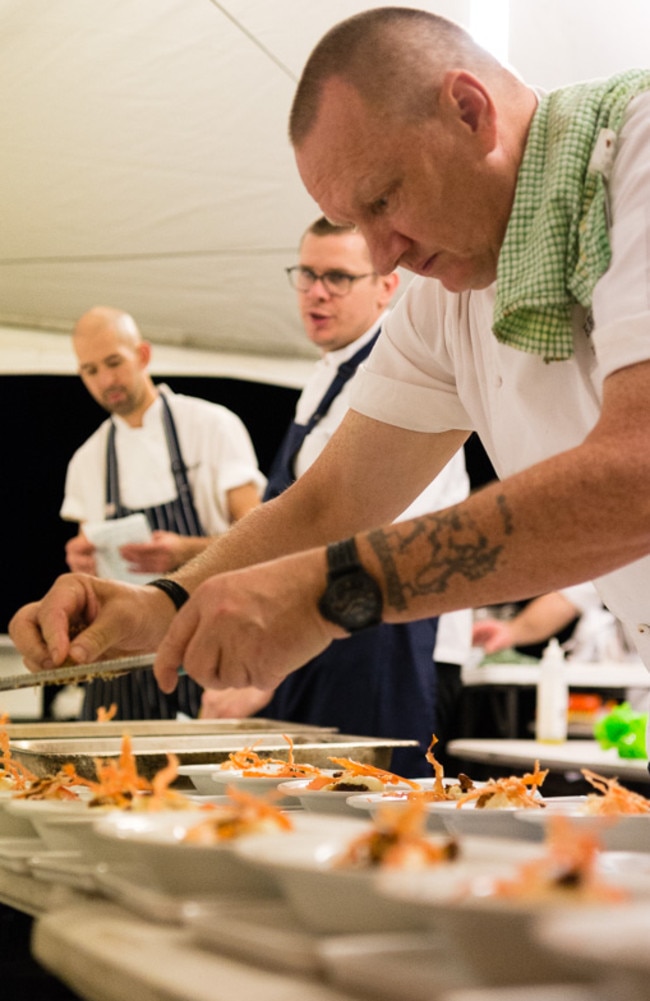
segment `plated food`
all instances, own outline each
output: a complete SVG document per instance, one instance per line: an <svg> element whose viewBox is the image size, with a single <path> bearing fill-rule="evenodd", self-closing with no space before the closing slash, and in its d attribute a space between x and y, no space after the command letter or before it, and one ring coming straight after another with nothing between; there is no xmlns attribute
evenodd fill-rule
<svg viewBox="0 0 650 1001"><path fill-rule="evenodd" d="M515 817L522 827L544 829L550 825L553 817L559 814L569 819L575 828L591 833L598 838L603 849L614 851L650 852L650 800L640 794L626 788L615 778L606 778L583 768L582 773L594 788L595 792L579 797L553 800L546 799L546 810L539 812L516 812Z"/></svg>

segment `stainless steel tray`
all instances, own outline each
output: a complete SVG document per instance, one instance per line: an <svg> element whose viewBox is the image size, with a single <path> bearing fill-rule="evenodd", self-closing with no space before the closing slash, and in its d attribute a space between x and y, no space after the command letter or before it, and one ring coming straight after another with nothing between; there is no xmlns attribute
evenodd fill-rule
<svg viewBox="0 0 650 1001"><path fill-rule="evenodd" d="M248 733L183 735L173 738L156 735L137 735L132 737L132 747L140 774L149 778L166 765L168 752L177 755L181 764L218 763L227 759L230 753L255 743L256 751L274 758L287 758L288 744L279 733L254 734ZM96 777L95 758L118 758L122 736L104 737L98 735L92 738L48 739L10 739L10 749L13 757L39 776L51 774L68 762L72 763L80 776L91 779ZM416 741L366 737L327 732L313 734L284 729L294 743L294 760L330 768L329 756L348 757L383 768L389 768L393 750L398 747L418 746ZM179 776L177 787L191 786L190 780Z"/></svg>
<svg viewBox="0 0 650 1001"><path fill-rule="evenodd" d="M10 723L3 727L11 739L31 740L36 739L58 740L63 739L120 737L125 733L135 736L179 736L233 733L244 733L253 734L273 732L313 733L334 732L337 728L252 717L239 718L171 720L93 721L70 721L64 722L50 721L31 723Z"/></svg>

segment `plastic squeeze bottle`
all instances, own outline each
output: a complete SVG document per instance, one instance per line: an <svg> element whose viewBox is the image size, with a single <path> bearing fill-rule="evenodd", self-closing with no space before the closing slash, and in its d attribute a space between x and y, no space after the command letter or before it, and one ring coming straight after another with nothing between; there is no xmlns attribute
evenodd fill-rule
<svg viewBox="0 0 650 1001"><path fill-rule="evenodd" d="M536 702L536 739L543 742L560 743L567 739L568 695L568 687L566 675L566 664L563 651L557 639L552 637L545 649L541 660Z"/></svg>

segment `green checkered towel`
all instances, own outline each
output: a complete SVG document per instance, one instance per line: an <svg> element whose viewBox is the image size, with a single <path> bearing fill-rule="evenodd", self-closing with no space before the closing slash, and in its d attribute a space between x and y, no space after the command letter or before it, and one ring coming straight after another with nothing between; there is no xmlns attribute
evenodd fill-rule
<svg viewBox="0 0 650 1001"><path fill-rule="evenodd" d="M615 133L620 129L629 100L650 87L650 70L631 70L602 81L583 83L563 88L542 98L533 119L518 178L514 204L498 262L493 330L498 339L519 349L543 355L546 361L567 359L573 352L571 308L576 302L589 310L594 286L609 265L611 255L607 222L607 162L615 152ZM613 146L589 166L603 146Z"/></svg>

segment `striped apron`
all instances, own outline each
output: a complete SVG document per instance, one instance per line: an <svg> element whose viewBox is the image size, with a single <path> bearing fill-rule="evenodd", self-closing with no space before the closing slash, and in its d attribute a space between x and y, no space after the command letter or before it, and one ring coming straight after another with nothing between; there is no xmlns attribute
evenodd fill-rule
<svg viewBox="0 0 650 1001"><path fill-rule="evenodd" d="M108 680L98 678L86 684L81 716L82 720L95 720L100 707L108 708L114 702L117 706L116 719L174 719L178 711L195 718L200 710L202 688L185 674L180 676L176 690L168 695L161 692L150 670L131 672L119 678ZM121 518L140 511L144 513L152 530L172 531L185 536L205 536L193 499L170 406L164 394L160 393L163 423L177 495L173 501L145 509L131 509L124 506L121 501L115 439L116 428L112 421L108 432L106 467L106 510L108 519Z"/></svg>
<svg viewBox="0 0 650 1001"><path fill-rule="evenodd" d="M417 740L419 747L399 749L393 752L391 768L401 775L418 777L426 773L425 751L437 726L437 677L433 656L438 618L429 618L417 622L398 624L382 624L336 641L301 668L287 676L276 689L270 703L257 714L265 718L336 727L343 734ZM293 422L288 429L270 471L264 501L277 496L295 481L294 460L305 439L327 412L333 401L367 355L379 334L339 368L330 386L309 421L304 426Z"/></svg>

